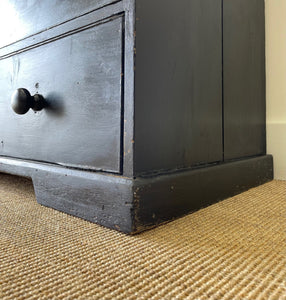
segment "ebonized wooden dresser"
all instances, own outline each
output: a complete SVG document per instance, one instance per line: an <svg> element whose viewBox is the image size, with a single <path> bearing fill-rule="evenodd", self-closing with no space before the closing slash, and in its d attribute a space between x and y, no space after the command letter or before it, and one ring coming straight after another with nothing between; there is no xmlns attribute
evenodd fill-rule
<svg viewBox="0 0 286 300"><path fill-rule="evenodd" d="M265 126L265 79L264 0L38 0L1 0L0 61L0 171L32 178L37 200L41 204L126 233L135 233L187 213L271 180L273 176L272 156L266 155Z"/></svg>

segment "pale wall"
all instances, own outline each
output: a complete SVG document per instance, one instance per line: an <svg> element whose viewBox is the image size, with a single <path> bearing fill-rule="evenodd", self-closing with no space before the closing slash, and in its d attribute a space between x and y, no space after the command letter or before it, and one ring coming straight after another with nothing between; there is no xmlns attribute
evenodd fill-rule
<svg viewBox="0 0 286 300"><path fill-rule="evenodd" d="M286 0L265 0L266 14L266 81L267 121L267 153L274 155L274 175L276 179L282 179L286 180Z"/></svg>

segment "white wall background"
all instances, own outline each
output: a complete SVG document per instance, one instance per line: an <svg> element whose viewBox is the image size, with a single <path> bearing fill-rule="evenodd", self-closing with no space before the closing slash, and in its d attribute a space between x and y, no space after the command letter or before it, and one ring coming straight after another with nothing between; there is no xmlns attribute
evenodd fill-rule
<svg viewBox="0 0 286 300"><path fill-rule="evenodd" d="M266 16L266 84L267 118L267 150L268 154L272 154L274 158L274 175L275 179L281 179L286 180L286 0L265 0Z"/></svg>

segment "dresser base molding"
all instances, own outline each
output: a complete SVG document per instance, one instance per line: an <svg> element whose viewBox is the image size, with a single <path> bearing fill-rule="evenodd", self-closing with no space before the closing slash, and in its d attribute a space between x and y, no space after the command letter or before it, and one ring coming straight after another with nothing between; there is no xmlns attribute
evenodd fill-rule
<svg viewBox="0 0 286 300"><path fill-rule="evenodd" d="M257 157L196 169L149 177L131 179L114 175L70 169L50 164L26 161L4 157L0 157L0 172L31 178L33 182L37 201L43 205L125 233L134 234L189 213L267 182L273 180L273 158L269 155Z"/></svg>

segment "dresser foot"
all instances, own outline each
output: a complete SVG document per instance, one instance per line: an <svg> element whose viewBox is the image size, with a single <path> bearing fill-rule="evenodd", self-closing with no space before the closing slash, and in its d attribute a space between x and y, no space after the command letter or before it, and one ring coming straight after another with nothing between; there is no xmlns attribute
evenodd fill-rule
<svg viewBox="0 0 286 300"><path fill-rule="evenodd" d="M273 163L272 156L263 156L196 169L176 172L169 174L137 178L128 178L100 173L69 169L62 167L7 158L0 158L0 171L8 173L32 178L37 200L40 204L128 234L137 233L174 219L254 187L272 180L273 176Z"/></svg>

